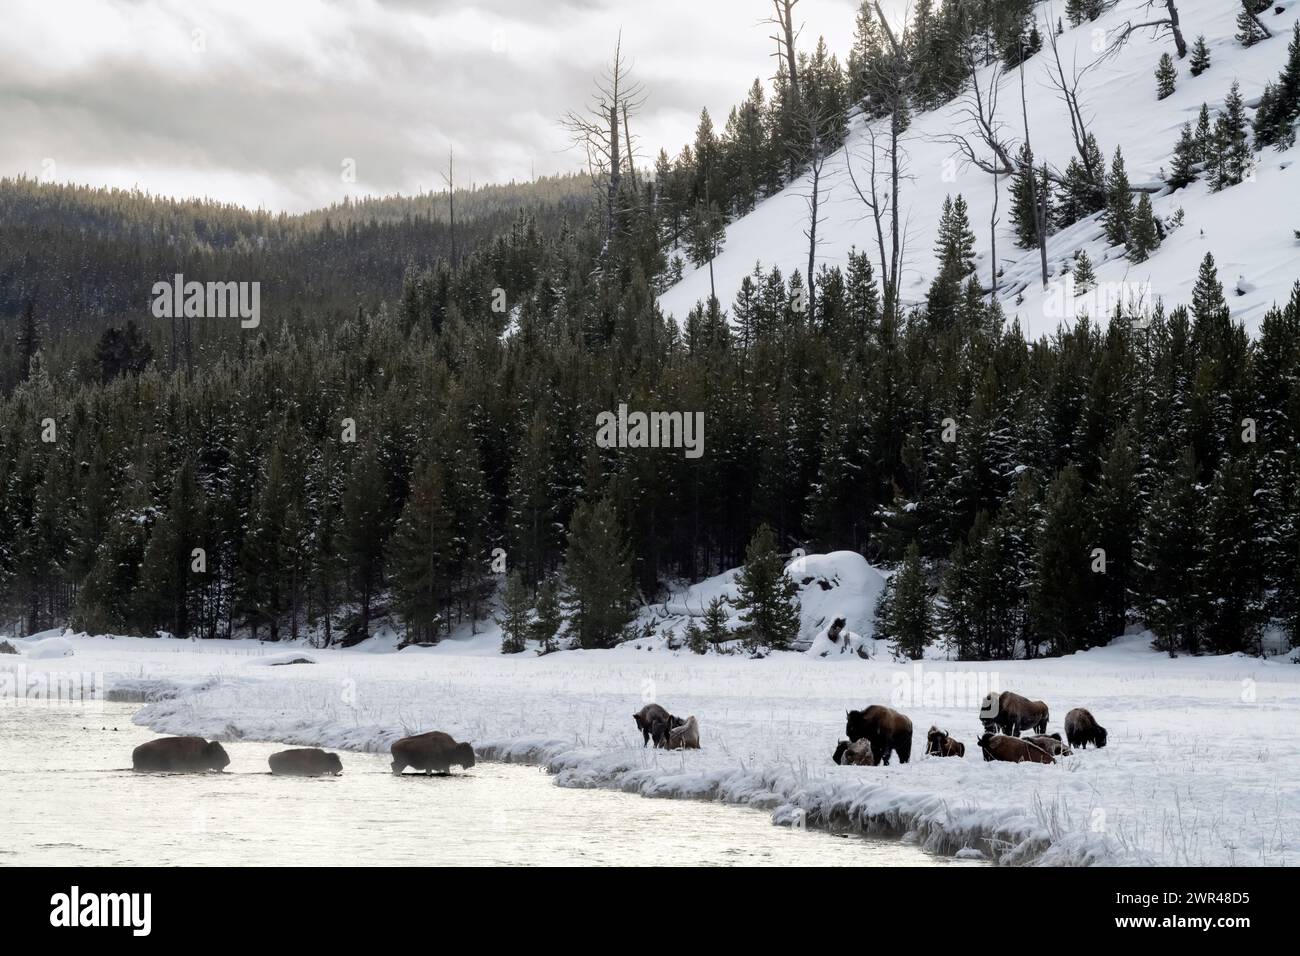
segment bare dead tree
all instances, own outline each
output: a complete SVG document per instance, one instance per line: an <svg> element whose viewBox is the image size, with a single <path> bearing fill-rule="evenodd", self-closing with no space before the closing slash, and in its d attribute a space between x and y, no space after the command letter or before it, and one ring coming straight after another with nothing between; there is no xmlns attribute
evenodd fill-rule
<svg viewBox="0 0 1300 956"><path fill-rule="evenodd" d="M1024 77L1024 63L1022 58L1018 68L1019 72L1024 128L1024 160L1022 165L1029 187L1030 203L1034 213L1035 229L1039 245L1042 284L1045 289L1048 285L1049 277L1046 243L1047 237L1048 199L1046 192L1040 199L1038 187L1038 174L1034 164L1034 156L1031 142Z"/></svg>
<svg viewBox="0 0 1300 956"><path fill-rule="evenodd" d="M802 194L808 211L808 220L803 232L808 241L807 282L809 315L815 315L816 299L816 280L815 269L818 240L818 227L825 217L822 207L826 189L826 163L834 151L832 147L832 117L824 110L816 108L809 99L800 103L798 116L799 142L795 147L808 165L807 188Z"/></svg>
<svg viewBox="0 0 1300 956"><path fill-rule="evenodd" d="M1049 82L1055 88L1066 107L1070 121L1072 141L1088 180L1097 191L1104 190L1103 171L1096 168L1095 157L1088 148L1088 124L1081 107L1079 89L1086 74L1100 62L1100 58L1082 67L1073 64L1068 77L1064 67L1056 33L1050 22L1045 18L1045 32L1049 39L1052 56L1048 69ZM1052 181L1063 182L1059 174L1052 174ZM1023 101L1023 67L1021 73L1022 97Z"/></svg>
<svg viewBox="0 0 1300 956"><path fill-rule="evenodd" d="M631 64L621 54L621 32L617 41L613 58L597 80L591 102L582 110L568 111L561 124L569 133L574 146L584 151L593 185L603 196L606 209L606 249L612 242L616 225L624 162L630 162L623 152L631 153L631 144L620 142L620 135L626 136L629 128L629 117L639 112L645 101L645 89L630 76Z"/></svg>
<svg viewBox="0 0 1300 956"><path fill-rule="evenodd" d="M448 190L450 241L451 248L450 255L452 272L456 272L458 261L456 238L454 167L454 148L449 145L447 173L441 174Z"/></svg>
<svg viewBox="0 0 1300 956"><path fill-rule="evenodd" d="M770 37L777 45L777 51L771 55L785 60L792 98L796 103L800 98L800 91L798 75L796 45L802 26L796 30L793 20L793 9L800 0L771 0L773 8L773 15L759 22L774 26L775 31Z"/></svg>
<svg viewBox="0 0 1300 956"><path fill-rule="evenodd" d="M1153 37L1159 37L1167 34L1173 37L1178 58L1185 58L1189 51L1182 31L1179 11L1174 0L1142 0L1141 9L1155 18L1136 23L1131 20L1122 25L1103 53L1103 57L1110 57L1116 55L1128 41L1133 34L1146 29L1151 29ZM1162 7L1163 14L1156 13Z"/></svg>

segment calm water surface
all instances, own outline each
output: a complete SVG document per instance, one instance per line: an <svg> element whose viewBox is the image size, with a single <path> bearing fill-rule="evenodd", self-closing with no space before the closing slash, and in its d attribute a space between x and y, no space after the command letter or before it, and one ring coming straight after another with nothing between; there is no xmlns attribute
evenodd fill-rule
<svg viewBox="0 0 1300 956"><path fill-rule="evenodd" d="M139 775L129 770L133 747L158 735L130 723L137 704L107 704L99 711L0 706L0 865L749 865L962 865L899 842L773 826L766 812L698 801L649 799L621 792L559 788L538 768L488 763L446 777L392 776L387 756L342 752L343 776L318 779L272 777L267 771L267 757L286 745L244 742L224 743L232 762L221 775Z"/></svg>

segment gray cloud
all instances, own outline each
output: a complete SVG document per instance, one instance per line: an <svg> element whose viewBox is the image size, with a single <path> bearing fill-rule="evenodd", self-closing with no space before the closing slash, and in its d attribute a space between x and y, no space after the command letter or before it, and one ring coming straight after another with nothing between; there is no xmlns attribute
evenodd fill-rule
<svg viewBox="0 0 1300 956"><path fill-rule="evenodd" d="M756 0L664 0L653 5L622 0L430 2L375 0L338 4L301 1L256 4L113 0L96 4L18 0L4 15L12 28L0 33L0 174L51 175L55 179L140 187L162 193L202 194L246 204L300 210L356 194L436 189L449 144L455 144L459 181L500 181L577 168L580 161L556 123L566 109L583 104L620 31L649 97L637 127L647 157L664 145L672 154L691 137L700 106L709 105L719 125L755 76L770 72L768 31L756 25L767 5ZM848 49L854 4L848 0L824 0L804 36L825 32L833 49ZM340 177L345 158L356 161L355 186Z"/></svg>

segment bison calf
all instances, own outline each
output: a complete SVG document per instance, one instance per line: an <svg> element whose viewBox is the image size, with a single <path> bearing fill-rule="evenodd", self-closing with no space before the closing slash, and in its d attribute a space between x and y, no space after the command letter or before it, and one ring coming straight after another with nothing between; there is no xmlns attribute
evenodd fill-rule
<svg viewBox="0 0 1300 956"><path fill-rule="evenodd" d="M222 771L231 761L219 742L209 742L200 737L186 736L156 739L140 745L133 750L133 769L137 771L166 772L189 772Z"/></svg>
<svg viewBox="0 0 1300 956"><path fill-rule="evenodd" d="M1048 752L1024 739L1004 735L984 734L978 742L983 754L985 761L1030 762L1052 764L1056 761Z"/></svg>
<svg viewBox="0 0 1300 956"><path fill-rule="evenodd" d="M1071 746L1086 748L1090 743L1098 748L1105 747L1107 742L1107 731L1099 725L1088 709L1076 708L1069 711L1064 719L1066 738Z"/></svg>
<svg viewBox="0 0 1300 956"><path fill-rule="evenodd" d="M446 733L435 731L403 738L390 747L393 758L391 765L393 773L400 775L407 766L426 773L449 773L451 765L458 765L465 769L473 768L475 761L474 751L470 743L459 743Z"/></svg>
<svg viewBox="0 0 1300 956"><path fill-rule="evenodd" d="M698 720L692 715L675 727L671 728L668 732L668 740L666 744L666 749L700 749L700 740Z"/></svg>

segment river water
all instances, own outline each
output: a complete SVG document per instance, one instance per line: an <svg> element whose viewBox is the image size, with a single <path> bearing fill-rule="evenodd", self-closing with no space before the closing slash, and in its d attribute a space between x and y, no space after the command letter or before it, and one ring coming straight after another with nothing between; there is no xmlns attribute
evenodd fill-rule
<svg viewBox="0 0 1300 956"><path fill-rule="evenodd" d="M774 826L765 812L700 801L650 799L614 791L559 788L538 768L485 762L445 777L390 774L387 755L342 752L343 775L316 779L272 777L265 760L286 745L248 742L224 743L232 762L223 774L175 775L136 774L130 770L132 748L157 735L130 722L137 704L105 704L94 710L0 705L0 865L820 865L961 865L897 841Z"/></svg>

